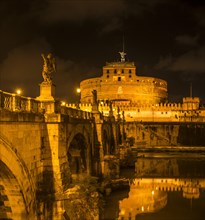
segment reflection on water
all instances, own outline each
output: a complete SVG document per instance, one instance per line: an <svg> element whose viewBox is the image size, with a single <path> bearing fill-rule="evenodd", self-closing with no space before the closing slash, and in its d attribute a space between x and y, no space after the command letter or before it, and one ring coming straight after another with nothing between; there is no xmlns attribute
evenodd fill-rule
<svg viewBox="0 0 205 220"><path fill-rule="evenodd" d="M102 219L108 219L133 220L137 219L148 220L163 219L179 219L177 220L185 219L196 220L204 218L205 212L205 156L202 154L199 155L195 154L166 154L168 155L160 154L150 154L146 153L137 159L135 166L135 174L130 177L130 188L129 192L121 192L121 199L119 196L119 191L113 192L107 199L107 206Z"/></svg>

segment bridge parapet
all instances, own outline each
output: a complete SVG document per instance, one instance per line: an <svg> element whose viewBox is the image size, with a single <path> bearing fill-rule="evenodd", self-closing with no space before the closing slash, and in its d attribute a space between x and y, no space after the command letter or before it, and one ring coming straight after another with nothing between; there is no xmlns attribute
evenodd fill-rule
<svg viewBox="0 0 205 220"><path fill-rule="evenodd" d="M21 96L17 95L17 94L0 91L0 108L2 108L10 111L21 112L26 112L39 113L41 110L39 101L33 98Z"/></svg>
<svg viewBox="0 0 205 220"><path fill-rule="evenodd" d="M90 112L85 111L77 109L64 106L61 106L60 111L61 114L67 115L73 118L86 119L91 119L89 120L93 119L93 114Z"/></svg>
<svg viewBox="0 0 205 220"><path fill-rule="evenodd" d="M93 113L74 108L65 106L61 106L59 101L57 100L50 102L41 101L34 98L21 96L16 94L12 93L5 92L0 90L0 108L10 111L15 112L21 112L42 113L51 113L50 110L52 104L54 107L54 112L70 116L71 118L86 119L91 120L93 117Z"/></svg>

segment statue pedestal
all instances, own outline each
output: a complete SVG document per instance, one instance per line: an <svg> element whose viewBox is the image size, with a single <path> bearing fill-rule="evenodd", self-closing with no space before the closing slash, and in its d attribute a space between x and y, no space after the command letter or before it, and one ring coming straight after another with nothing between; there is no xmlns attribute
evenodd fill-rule
<svg viewBox="0 0 205 220"><path fill-rule="evenodd" d="M42 101L54 101L55 93L55 85L46 83L47 82L42 82L40 85L40 96L39 96L35 99Z"/></svg>
<svg viewBox="0 0 205 220"><path fill-rule="evenodd" d="M45 113L54 113L55 111L55 85L47 83L48 82L42 82L40 85L40 97L39 95L36 99L40 101L41 103L41 108L45 110Z"/></svg>

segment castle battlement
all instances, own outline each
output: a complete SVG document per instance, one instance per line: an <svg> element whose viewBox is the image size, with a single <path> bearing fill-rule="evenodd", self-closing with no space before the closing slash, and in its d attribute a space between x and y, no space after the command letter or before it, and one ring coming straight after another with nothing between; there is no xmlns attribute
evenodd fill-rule
<svg viewBox="0 0 205 220"><path fill-rule="evenodd" d="M117 119L119 114L122 119L123 113L126 121L159 121L179 121L190 120L205 121L205 109L200 109L198 105L193 105L191 109L186 107L188 106L183 103L161 103L153 105L149 104L128 103L122 103L112 102L112 108L113 114ZM104 116L108 116L110 112L110 104L102 101L98 103L98 109ZM77 105L73 104L68 105L69 108L80 108L81 110L91 112L92 110L92 103L86 104L82 104Z"/></svg>
<svg viewBox="0 0 205 220"><path fill-rule="evenodd" d="M183 103L190 102L198 102L199 103L200 102L200 98L198 97L184 97L183 99Z"/></svg>

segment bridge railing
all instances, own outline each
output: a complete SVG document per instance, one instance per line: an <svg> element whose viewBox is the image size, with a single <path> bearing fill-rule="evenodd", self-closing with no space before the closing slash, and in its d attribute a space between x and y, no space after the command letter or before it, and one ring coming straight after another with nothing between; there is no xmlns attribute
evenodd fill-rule
<svg viewBox="0 0 205 220"><path fill-rule="evenodd" d="M83 111L79 109L76 109L65 106L61 106L60 111L61 114L67 115L71 117L72 118L87 119L93 119L93 116L91 112Z"/></svg>
<svg viewBox="0 0 205 220"><path fill-rule="evenodd" d="M5 92L0 90L0 108L15 112L27 112L38 113L47 112L46 109L46 104L40 101L33 98L21 96L17 94ZM65 106L60 106L60 103L61 102L57 101L53 104L55 105L54 110L56 113L60 113L65 115L69 115L72 118L85 119L89 119L87 120L93 119L93 116L91 112L84 111L79 109L76 109Z"/></svg>
<svg viewBox="0 0 205 220"><path fill-rule="evenodd" d="M39 101L29 97L25 97L17 95L18 94L9 93L1 91L0 92L0 108L2 108L10 111L23 112L30 112L37 113L41 111L40 107L40 103Z"/></svg>

